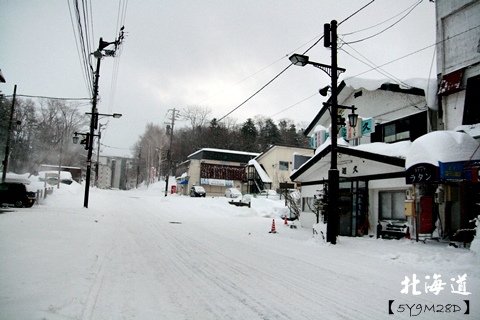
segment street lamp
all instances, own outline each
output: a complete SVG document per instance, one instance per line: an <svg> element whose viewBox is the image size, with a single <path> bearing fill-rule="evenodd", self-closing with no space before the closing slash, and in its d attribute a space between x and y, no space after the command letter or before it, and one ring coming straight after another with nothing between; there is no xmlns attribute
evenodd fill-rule
<svg viewBox="0 0 480 320"><path fill-rule="evenodd" d="M81 143L79 144L84 144L85 146L85 150L89 150L90 146L90 133L81 133L75 132L73 137L72 139L74 144L78 144L79 140L79 139L78 135L85 136L85 138L79 142ZM95 136L99 137L101 135L93 134L94 138Z"/></svg>
<svg viewBox="0 0 480 320"><path fill-rule="evenodd" d="M353 112L354 107L348 107L338 106L337 96L338 92L337 82L339 74L347 70L338 67L337 62L337 21L332 20L330 24L324 24L324 47L331 47L331 66L310 61L308 56L298 54L294 54L289 58L293 65L302 66L309 64L317 68L321 69L331 77L331 103L328 104L331 106L331 166L328 172L328 195L327 218L327 243L336 244L336 239L338 234L339 224L338 195L339 197L339 172L337 166L338 111L339 107L344 109L351 108ZM328 86L320 90L320 94L327 96ZM355 116L352 116L352 122L355 121Z"/></svg>
<svg viewBox="0 0 480 320"><path fill-rule="evenodd" d="M96 135L94 132L98 127L98 120L99 116L111 117L115 118L119 118L123 115L118 113L110 114L104 114L98 113L96 106L96 98L94 98L93 102L92 113L84 113L91 116L90 132L86 134L80 134L86 136L85 143L86 144L85 149L88 150L87 159L87 163L86 182L84 200L84 207L88 208L89 191L91 175L91 170L92 160L91 160L93 152L93 139L95 136L100 138L100 134ZM96 86L98 89L98 78L96 78ZM98 64L97 69L98 71L99 66ZM77 135L77 133L74 134Z"/></svg>

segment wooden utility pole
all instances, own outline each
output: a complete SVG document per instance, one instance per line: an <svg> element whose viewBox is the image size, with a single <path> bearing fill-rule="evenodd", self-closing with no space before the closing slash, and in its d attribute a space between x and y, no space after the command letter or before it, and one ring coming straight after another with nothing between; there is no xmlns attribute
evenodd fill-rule
<svg viewBox="0 0 480 320"><path fill-rule="evenodd" d="M167 131L170 126L170 128L169 132L170 136L169 148L167 152L167 169L165 177L165 183L166 181L165 188L165 197L167 196L168 192L168 185L169 177L171 169L171 152L173 137L173 133L174 125L177 114L175 113L179 112L174 108L175 109L169 109L169 111L172 111L171 124L167 125Z"/></svg>
<svg viewBox="0 0 480 320"><path fill-rule="evenodd" d="M17 85L14 85L14 91L12 101L11 110L8 125L7 139L6 143L5 152L5 156L3 162L2 183L4 183L6 179L6 176L8 164L10 149L11 132L14 112L16 95Z"/></svg>

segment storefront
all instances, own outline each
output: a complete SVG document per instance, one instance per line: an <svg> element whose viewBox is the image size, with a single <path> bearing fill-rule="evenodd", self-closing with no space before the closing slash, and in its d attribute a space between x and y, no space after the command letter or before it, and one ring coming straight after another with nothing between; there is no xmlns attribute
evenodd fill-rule
<svg viewBox="0 0 480 320"><path fill-rule="evenodd" d="M413 237L420 240L432 238L463 242L470 242L472 238L471 230L474 225L470 221L480 215L480 207L478 203L480 199L480 184L478 180L478 172L480 165L480 149L477 141L465 133L449 131L435 131L420 138L413 142L406 160L406 183L412 186L413 198L411 204L406 203L406 208L412 205L410 221L414 227Z"/></svg>
<svg viewBox="0 0 480 320"><path fill-rule="evenodd" d="M408 187L405 183L405 156L411 142L401 142L392 144L378 143L354 147L338 146L338 168L340 177L339 192L339 210L340 214L339 235L346 236L353 236L374 235L379 221L379 212L383 212L388 219L395 211L394 215L401 215L405 222L404 206L405 194ZM328 188L328 171L330 167L330 149L328 147L318 153L290 176L293 180L302 184L302 212L300 216L300 221L303 227L310 227L317 222L314 205L320 199L327 198ZM395 210L391 205L395 203L385 200L393 194L401 195ZM319 216L320 223L323 217Z"/></svg>

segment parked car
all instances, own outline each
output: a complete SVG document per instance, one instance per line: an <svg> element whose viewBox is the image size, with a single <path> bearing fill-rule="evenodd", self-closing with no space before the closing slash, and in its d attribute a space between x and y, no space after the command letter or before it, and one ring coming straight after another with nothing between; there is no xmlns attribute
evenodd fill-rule
<svg viewBox="0 0 480 320"><path fill-rule="evenodd" d="M190 190L190 196L193 197L205 197L206 195L205 189L203 187L199 186L192 186Z"/></svg>
<svg viewBox="0 0 480 320"><path fill-rule="evenodd" d="M377 237L386 238L393 238L400 239L409 235L409 226L405 220L379 220L377 227Z"/></svg>
<svg viewBox="0 0 480 320"><path fill-rule="evenodd" d="M227 188L225 191L225 197L230 198L235 198L242 197L242 193L236 188Z"/></svg>
<svg viewBox="0 0 480 320"><path fill-rule="evenodd" d="M25 184L19 183L6 182L4 183L0 183L0 205L13 205L16 207L24 207L24 206L28 208L33 206L34 202L35 202L36 196L34 192L27 191Z"/></svg>
<svg viewBox="0 0 480 320"><path fill-rule="evenodd" d="M262 190L259 194L258 192L257 196L265 197L270 199L274 199L276 200L280 199L280 195L274 190L270 189L264 189L266 190Z"/></svg>

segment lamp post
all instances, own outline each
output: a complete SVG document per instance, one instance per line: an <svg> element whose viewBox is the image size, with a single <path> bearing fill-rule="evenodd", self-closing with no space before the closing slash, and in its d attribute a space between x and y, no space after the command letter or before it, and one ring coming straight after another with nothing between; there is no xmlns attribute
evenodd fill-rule
<svg viewBox="0 0 480 320"><path fill-rule="evenodd" d="M100 134L94 134L94 130L98 128L98 116L110 116L116 118L120 118L123 114L101 114L97 112L96 105L96 99L94 97L93 109L93 113L85 113L91 115L91 119L90 132L85 134L75 132L75 136L73 138L73 143L78 143L79 137L76 135L82 135L86 137L80 144L85 144L85 149L88 151L87 156L87 163L86 182L84 200L84 207L88 209L89 191L91 175L91 171L93 148L93 141L94 137L100 137Z"/></svg>
<svg viewBox="0 0 480 320"><path fill-rule="evenodd" d="M349 107L339 106L337 98L338 92L337 82L339 74L345 72L346 70L337 66L337 22L333 19L330 24L324 24L324 47L331 47L331 66L311 61L308 56L298 54L294 54L289 58L293 65L302 66L309 64L317 68L321 69L331 77L331 103L327 103L331 108L331 164L328 174L328 195L327 218L327 233L326 237L328 242L332 244L336 244L336 239L338 234L339 224L338 195L339 197L339 173L337 164L338 108L355 110L355 106ZM320 94L325 96L329 88L326 87L320 90ZM352 119L351 126L354 119Z"/></svg>

